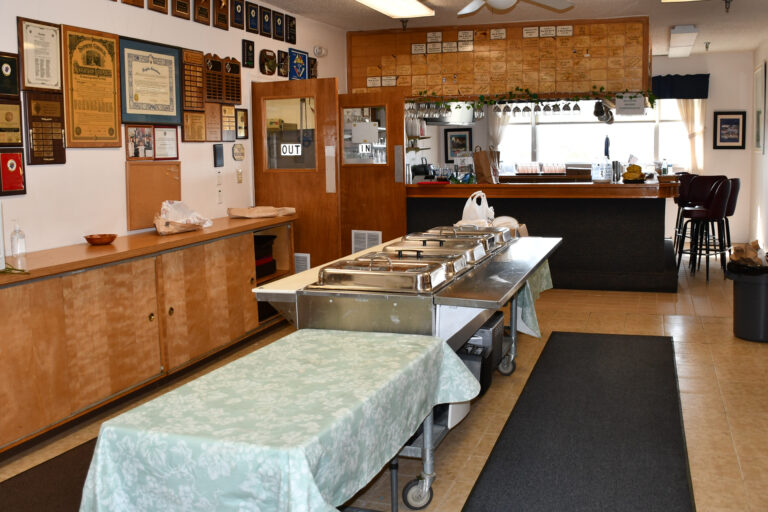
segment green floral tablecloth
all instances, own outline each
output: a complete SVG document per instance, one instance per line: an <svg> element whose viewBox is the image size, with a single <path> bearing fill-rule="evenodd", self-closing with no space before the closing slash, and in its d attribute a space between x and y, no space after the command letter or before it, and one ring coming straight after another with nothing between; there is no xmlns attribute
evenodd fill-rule
<svg viewBox="0 0 768 512"><path fill-rule="evenodd" d="M81 511L252 511L275 512L300 511L333 511L371 480L411 436L435 404L466 401L477 395L480 385L449 346L437 338L427 336L303 329L115 418L103 423L83 492Z"/></svg>

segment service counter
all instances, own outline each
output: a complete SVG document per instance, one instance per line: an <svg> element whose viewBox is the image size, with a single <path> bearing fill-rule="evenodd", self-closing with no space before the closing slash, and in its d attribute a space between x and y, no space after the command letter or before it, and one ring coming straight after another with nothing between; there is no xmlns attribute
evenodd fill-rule
<svg viewBox="0 0 768 512"><path fill-rule="evenodd" d="M528 183L524 184L426 185L407 185L407 232L421 231L438 225L450 225L460 218L466 200L474 190L483 190L497 216L511 216L526 224L531 236L563 237L563 243L549 261L555 288L672 292L677 291L677 278L671 241L664 238L665 208L667 198L676 197L678 184L674 183L659 183L655 182L640 184L559 183L555 184Z"/></svg>

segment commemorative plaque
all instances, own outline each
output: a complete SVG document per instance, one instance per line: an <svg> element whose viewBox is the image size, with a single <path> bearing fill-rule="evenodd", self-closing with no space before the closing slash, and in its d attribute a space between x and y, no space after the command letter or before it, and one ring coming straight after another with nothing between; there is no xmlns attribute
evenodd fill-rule
<svg viewBox="0 0 768 512"><path fill-rule="evenodd" d="M296 44L297 34L297 27L296 18L287 14L285 16L285 41L290 44Z"/></svg>
<svg viewBox="0 0 768 512"><path fill-rule="evenodd" d="M249 40L243 39L242 42L242 53L243 67L250 68L254 68L255 64L255 47L254 42Z"/></svg>
<svg viewBox="0 0 768 512"><path fill-rule="evenodd" d="M11 195L26 194L26 182L23 161L23 157L20 149L0 149L0 196Z"/></svg>
<svg viewBox="0 0 768 512"><path fill-rule="evenodd" d="M171 0L171 11L173 15L180 18L190 20L190 6L191 0Z"/></svg>
<svg viewBox="0 0 768 512"><path fill-rule="evenodd" d="M205 60L205 98L206 102L214 102L219 103L223 102L224 96L223 73L224 67L224 63L222 59L216 55L206 54L204 58Z"/></svg>
<svg viewBox="0 0 768 512"><path fill-rule="evenodd" d="M183 121L182 140L185 142L205 142L206 117L204 112L184 112Z"/></svg>
<svg viewBox="0 0 768 512"><path fill-rule="evenodd" d="M262 36L268 37L272 37L272 13L271 9L259 5L259 11L260 25L259 29Z"/></svg>
<svg viewBox="0 0 768 512"><path fill-rule="evenodd" d="M231 142L236 140L236 124L235 107L230 105L221 105L221 140L225 142Z"/></svg>
<svg viewBox="0 0 768 512"><path fill-rule="evenodd" d="M194 21L206 25L210 25L210 4L211 0L194 0Z"/></svg>
<svg viewBox="0 0 768 512"><path fill-rule="evenodd" d="M230 16L230 24L233 28L244 29L245 13L245 4L244 0L230 0L231 7Z"/></svg>
<svg viewBox="0 0 768 512"><path fill-rule="evenodd" d="M284 24L284 14L274 11L273 11L272 15L273 25L273 38L277 40L283 41L285 37Z"/></svg>
<svg viewBox="0 0 768 512"><path fill-rule="evenodd" d="M228 0L212 0L214 4L213 15L213 25L218 28L225 30L228 30L229 26L229 9Z"/></svg>
<svg viewBox="0 0 768 512"><path fill-rule="evenodd" d="M223 103L236 104L241 104L241 67L239 61L233 58L227 58L223 60L224 68L222 76L224 93L223 98Z"/></svg>
<svg viewBox="0 0 768 512"><path fill-rule="evenodd" d="M21 105L18 98L14 99L0 100L0 146L5 147L22 147Z"/></svg>
<svg viewBox="0 0 768 512"><path fill-rule="evenodd" d="M18 25L17 30L19 41L19 75L21 79L21 89L26 90L61 91L62 87L61 58L61 31L59 25L22 18L18 18Z"/></svg>
<svg viewBox="0 0 768 512"><path fill-rule="evenodd" d="M148 9L166 14L168 13L168 0L149 0L147 5Z"/></svg>
<svg viewBox="0 0 768 512"><path fill-rule="evenodd" d="M19 72L18 74L19 65L18 56L15 54L0 52L0 97L7 97L18 98L19 94Z"/></svg>
<svg viewBox="0 0 768 512"><path fill-rule="evenodd" d="M50 93L34 91L25 92L24 110L25 124L27 128L28 138L26 147L27 165L54 164L61 164L66 162L66 153L64 145L64 119L63 96L59 93Z"/></svg>
<svg viewBox="0 0 768 512"><path fill-rule="evenodd" d="M182 50L183 72L183 110L192 111L204 111L205 92L204 71L204 57L202 52L184 49Z"/></svg>
<svg viewBox="0 0 768 512"><path fill-rule="evenodd" d="M122 3L142 8L144 8L145 4L145 0L122 0Z"/></svg>
<svg viewBox="0 0 768 512"><path fill-rule="evenodd" d="M288 77L289 71L289 59L288 52L278 50L277 55L277 72L278 76L283 77Z"/></svg>
<svg viewBox="0 0 768 512"><path fill-rule="evenodd" d="M247 109L235 109L236 113L236 139L248 139L249 135L248 124L248 113Z"/></svg>
<svg viewBox="0 0 768 512"><path fill-rule="evenodd" d="M251 2L245 1L246 10L246 21L245 25L246 31L258 34L259 32L259 15L258 13L259 9L258 5Z"/></svg>
<svg viewBox="0 0 768 512"><path fill-rule="evenodd" d="M205 140L208 142L218 142L222 140L222 112L221 105L216 103L206 103L205 110Z"/></svg>

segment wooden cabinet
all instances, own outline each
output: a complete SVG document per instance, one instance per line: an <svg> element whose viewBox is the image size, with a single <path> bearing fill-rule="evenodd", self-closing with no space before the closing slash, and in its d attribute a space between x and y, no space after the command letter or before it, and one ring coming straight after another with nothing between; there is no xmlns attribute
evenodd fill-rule
<svg viewBox="0 0 768 512"><path fill-rule="evenodd" d="M258 327L257 302L252 292L256 281L254 260L253 236L251 232L244 234L163 254L158 259L162 333L169 372L174 370L244 336Z"/></svg>

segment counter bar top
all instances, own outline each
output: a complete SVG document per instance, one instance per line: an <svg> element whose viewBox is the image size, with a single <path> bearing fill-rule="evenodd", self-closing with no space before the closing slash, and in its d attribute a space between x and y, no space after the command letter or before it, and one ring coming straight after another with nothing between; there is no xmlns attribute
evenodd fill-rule
<svg viewBox="0 0 768 512"><path fill-rule="evenodd" d="M408 198L467 198L474 190L482 190L488 198L563 198L586 199L590 198L601 199L652 199L676 197L678 192L678 183L657 183L656 181L642 184L574 183L475 184L436 184L422 185L416 184L406 185L406 193Z"/></svg>

